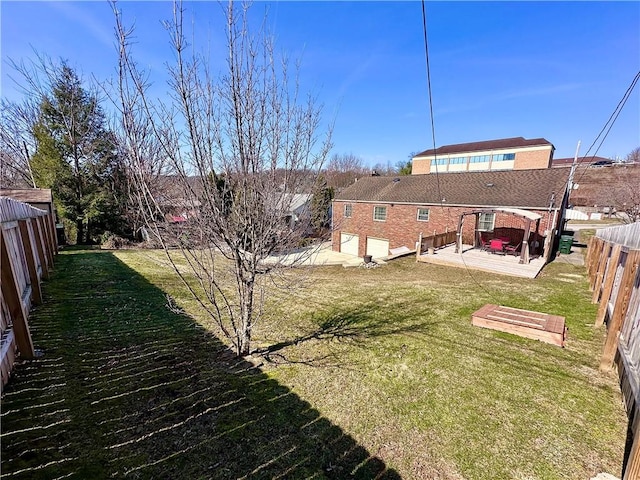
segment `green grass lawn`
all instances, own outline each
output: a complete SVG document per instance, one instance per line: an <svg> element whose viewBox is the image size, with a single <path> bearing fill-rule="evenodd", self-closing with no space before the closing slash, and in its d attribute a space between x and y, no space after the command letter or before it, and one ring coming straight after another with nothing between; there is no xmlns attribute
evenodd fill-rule
<svg viewBox="0 0 640 480"><path fill-rule="evenodd" d="M61 254L52 280L45 287L47 302L33 314L34 339L46 352L41 361L19 366L3 401L2 474L24 471L13 477L42 478L89 472L92 478L129 474L133 478L373 478L434 479L585 479L599 472L620 473L627 424L615 375L598 371L603 331L592 327L597 306L591 304L584 268L557 262L547 266L538 279L530 280L417 263L410 257L373 270L326 267L288 273L301 288L269 294L263 321L253 330L257 348L270 348L267 356L252 359L259 367L233 361L212 327L168 269L160 251L89 251ZM569 333L566 349L472 326L470 314L488 302L565 316ZM29 393L34 382L48 382L61 383L36 400ZM165 307L167 291L191 317L174 314ZM40 419L61 424L39 431L21 431ZM24 470L48 461L61 463L38 470ZM18 442L40 437L34 448Z"/></svg>

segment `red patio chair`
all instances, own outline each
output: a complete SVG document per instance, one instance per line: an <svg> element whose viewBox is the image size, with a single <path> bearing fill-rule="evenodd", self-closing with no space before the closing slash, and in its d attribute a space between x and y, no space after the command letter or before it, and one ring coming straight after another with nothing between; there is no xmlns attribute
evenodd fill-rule
<svg viewBox="0 0 640 480"><path fill-rule="evenodd" d="M490 251L490 242L484 235L480 234L480 249L488 252Z"/></svg>
<svg viewBox="0 0 640 480"><path fill-rule="evenodd" d="M506 254L510 254L516 256L520 254L521 246L521 242L516 245L507 245L505 246L505 250Z"/></svg>

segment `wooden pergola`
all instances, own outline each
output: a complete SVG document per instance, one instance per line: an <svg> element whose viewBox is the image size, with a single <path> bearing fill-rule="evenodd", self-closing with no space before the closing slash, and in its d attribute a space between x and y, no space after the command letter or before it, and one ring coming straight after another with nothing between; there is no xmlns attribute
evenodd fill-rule
<svg viewBox="0 0 640 480"><path fill-rule="evenodd" d="M501 213L508 214L520 217L525 221L525 226L521 246L521 250L519 263L529 264L530 260L528 241L532 222L535 222L535 232L538 233L541 218L541 215L523 209L509 208L504 208L489 208L479 209L463 213L460 217L457 229L456 240L456 248L455 253L462 253L462 232L464 221L464 217L468 215L474 215L475 219L474 238L474 248L478 248L480 232L478 229L480 213Z"/></svg>

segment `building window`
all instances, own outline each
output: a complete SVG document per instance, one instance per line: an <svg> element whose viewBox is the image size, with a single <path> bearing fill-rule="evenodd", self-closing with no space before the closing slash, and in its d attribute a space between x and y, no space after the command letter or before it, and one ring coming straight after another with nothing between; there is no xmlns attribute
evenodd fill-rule
<svg viewBox="0 0 640 480"><path fill-rule="evenodd" d="M375 206L374 208L374 212L373 217L374 221L386 221L387 211L387 207L385 206Z"/></svg>
<svg viewBox="0 0 640 480"><path fill-rule="evenodd" d="M449 159L449 163L450 165L457 164L465 164L467 159L466 157L455 157Z"/></svg>
<svg viewBox="0 0 640 480"><path fill-rule="evenodd" d="M344 207L344 217L347 218L351 218L352 214L352 204L345 204Z"/></svg>
<svg viewBox="0 0 640 480"><path fill-rule="evenodd" d="M478 231L494 231L495 214L493 213L480 213L478 221Z"/></svg>
<svg viewBox="0 0 640 480"><path fill-rule="evenodd" d="M429 209L427 208L418 208L417 211L417 220L420 221L429 221Z"/></svg>
<svg viewBox="0 0 640 480"><path fill-rule="evenodd" d="M447 159L445 158L436 158L438 159L433 159L431 160L431 164L432 166L439 165L446 165L447 163Z"/></svg>
<svg viewBox="0 0 640 480"><path fill-rule="evenodd" d="M508 153L506 154L499 154L493 155L493 161L510 161L515 159L515 153Z"/></svg>
<svg viewBox="0 0 640 480"><path fill-rule="evenodd" d="M470 163L480 163L489 162L490 158L490 155L481 155L477 156L471 156L470 159Z"/></svg>

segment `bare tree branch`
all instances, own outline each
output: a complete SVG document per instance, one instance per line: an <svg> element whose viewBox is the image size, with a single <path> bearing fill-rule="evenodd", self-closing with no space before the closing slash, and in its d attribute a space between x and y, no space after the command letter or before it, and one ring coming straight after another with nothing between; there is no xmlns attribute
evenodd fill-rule
<svg viewBox="0 0 640 480"><path fill-rule="evenodd" d="M206 59L193 51L186 41L183 26L184 7L178 1L174 6L172 20L165 23L176 61L169 69L171 95L168 100L154 101L150 99L145 75L138 68L131 56L131 30L124 27L121 14L114 7L120 56L117 92L121 121L120 130L133 183L132 194L148 230L164 249L176 272L199 303L230 341L239 355L249 354L253 326L262 313L266 284L279 271L305 259L302 255L287 263L278 254L298 247L311 228L310 208L296 208L302 198L308 200L321 187L320 174L330 147L330 129L321 137L321 111L314 96L300 97L297 75L290 78L287 59L276 57L272 40L263 30L254 37L249 31L248 6L230 2L225 9L228 53L225 71L217 77L212 73Z"/></svg>

